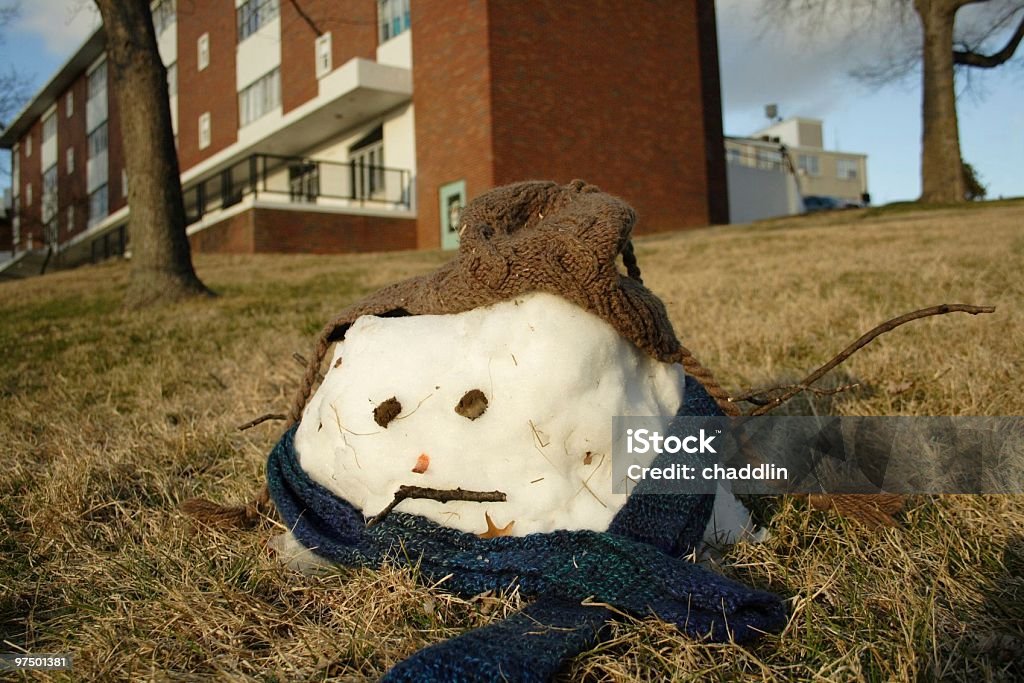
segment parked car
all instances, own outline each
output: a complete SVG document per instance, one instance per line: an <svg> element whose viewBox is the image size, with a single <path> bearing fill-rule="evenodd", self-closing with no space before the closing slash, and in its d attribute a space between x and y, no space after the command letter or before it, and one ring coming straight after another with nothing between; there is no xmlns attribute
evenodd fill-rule
<svg viewBox="0 0 1024 683"><path fill-rule="evenodd" d="M854 208L861 208L862 204L858 201L829 196L810 195L803 198L804 208L806 213Z"/></svg>

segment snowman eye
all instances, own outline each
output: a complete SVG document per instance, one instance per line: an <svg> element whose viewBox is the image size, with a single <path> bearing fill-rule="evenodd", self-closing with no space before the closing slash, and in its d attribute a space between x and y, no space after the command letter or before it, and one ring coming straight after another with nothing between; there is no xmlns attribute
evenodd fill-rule
<svg viewBox="0 0 1024 683"><path fill-rule="evenodd" d="M373 415L374 421L383 428L387 428L389 423L401 413L402 408L401 404L396 397L392 397L380 403L374 410Z"/></svg>
<svg viewBox="0 0 1024 683"><path fill-rule="evenodd" d="M455 412L470 420L475 420L485 413L488 406L488 400L484 393L478 389L473 389L466 392L455 407Z"/></svg>

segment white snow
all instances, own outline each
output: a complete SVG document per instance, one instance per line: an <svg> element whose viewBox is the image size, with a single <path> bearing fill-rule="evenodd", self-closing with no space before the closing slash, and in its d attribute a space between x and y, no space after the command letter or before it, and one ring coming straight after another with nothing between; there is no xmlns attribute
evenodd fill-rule
<svg viewBox="0 0 1024 683"><path fill-rule="evenodd" d="M680 366L656 362L618 334L607 322L557 296L539 293L458 314L393 318L359 318L336 347L330 371L308 406L295 439L300 462L309 475L371 516L387 505L400 485L505 492L508 500L500 503L405 501L397 508L467 532L485 532L485 511L500 528L512 521L515 536L561 529L605 529L626 498L611 493L611 417L617 415L673 415L682 403L684 378ZM489 402L486 412L474 421L453 410L464 394L474 388L483 392ZM401 414L384 429L374 421L373 408L393 396L402 404ZM424 452L431 461L422 475L411 471Z"/></svg>
<svg viewBox="0 0 1024 683"><path fill-rule="evenodd" d="M391 502L399 485L505 492L508 501L490 503L405 500L396 508L469 533L486 531L485 511L499 528L513 521L512 535L567 529L605 530L627 496L612 494L611 417L617 415L664 416L665 424L683 402L684 375L680 365L657 362L619 335L607 322L559 297L537 293L460 314L358 319L338 344L325 379L307 406L295 440L301 466L315 480L372 516ZM731 527L734 539L750 518L721 500L708 533ZM476 388L488 399L487 411L473 421L454 411L462 396ZM393 396L401 403L401 413L384 428L374 422L374 408ZM412 472L422 453L430 458L424 473Z"/></svg>

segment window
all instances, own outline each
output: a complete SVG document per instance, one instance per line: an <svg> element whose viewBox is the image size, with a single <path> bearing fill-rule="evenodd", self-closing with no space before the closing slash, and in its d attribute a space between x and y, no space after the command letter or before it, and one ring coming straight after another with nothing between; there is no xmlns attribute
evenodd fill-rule
<svg viewBox="0 0 1024 683"><path fill-rule="evenodd" d="M205 112L198 118L198 144L200 150L210 146L211 142L211 118L209 112Z"/></svg>
<svg viewBox="0 0 1024 683"><path fill-rule="evenodd" d="M57 166L55 165L43 173L42 192L41 216L43 224L48 224L57 215Z"/></svg>
<svg viewBox="0 0 1024 683"><path fill-rule="evenodd" d="M108 212L108 206L107 185L105 184L99 187L90 194L89 199L89 214L88 225L91 227L107 216Z"/></svg>
<svg viewBox="0 0 1024 683"><path fill-rule="evenodd" d="M274 69L239 92L239 126L243 127L265 115L280 105L280 69Z"/></svg>
<svg viewBox="0 0 1024 683"><path fill-rule="evenodd" d="M201 71L208 67L210 55L209 42L209 33L204 33L197 39L197 70Z"/></svg>
<svg viewBox="0 0 1024 683"><path fill-rule="evenodd" d="M316 75L319 79L330 72L332 68L332 40L331 33L328 32L316 38L315 45Z"/></svg>
<svg viewBox="0 0 1024 683"><path fill-rule="evenodd" d="M25 141L25 157L31 157L32 155L33 141L31 132L26 134Z"/></svg>
<svg viewBox="0 0 1024 683"><path fill-rule="evenodd" d="M175 62L167 66L167 84L169 97L173 97L177 95L178 88L177 69L177 63Z"/></svg>
<svg viewBox="0 0 1024 683"><path fill-rule="evenodd" d="M279 13L279 0L246 0L236 10L238 41L240 43L255 33L262 27L277 17Z"/></svg>
<svg viewBox="0 0 1024 683"><path fill-rule="evenodd" d="M66 229L68 233L72 233L75 229L74 218L74 204L69 204L66 209Z"/></svg>
<svg viewBox="0 0 1024 683"><path fill-rule="evenodd" d="M731 148L731 147L726 149L727 157L727 163L736 164L741 163L741 152L738 148Z"/></svg>
<svg viewBox="0 0 1024 683"><path fill-rule="evenodd" d="M74 148L69 146L66 150L66 173L69 175L74 172Z"/></svg>
<svg viewBox="0 0 1024 683"><path fill-rule="evenodd" d="M782 168L782 153L776 150L772 150L758 149L756 154L757 168L765 170L778 170Z"/></svg>
<svg viewBox="0 0 1024 683"><path fill-rule="evenodd" d="M66 118L72 117L74 110L74 96L73 91L69 91L66 96L65 101L65 110Z"/></svg>
<svg viewBox="0 0 1024 683"><path fill-rule="evenodd" d="M379 37L379 42L383 43L410 28L410 9L409 0L378 0L378 7Z"/></svg>
<svg viewBox="0 0 1024 683"><path fill-rule="evenodd" d="M837 159L837 178L841 179L856 180L859 174L858 162L854 159Z"/></svg>
<svg viewBox="0 0 1024 683"><path fill-rule="evenodd" d="M55 137L57 133L57 122L56 115L51 115L43 121L43 127L42 140L44 144Z"/></svg>
<svg viewBox="0 0 1024 683"><path fill-rule="evenodd" d="M33 198L32 183L28 182L26 185L26 189L25 198L26 206L31 206L33 202Z"/></svg>
<svg viewBox="0 0 1024 683"><path fill-rule="evenodd" d="M108 150L108 127L106 121L97 127L88 137L88 158L92 160Z"/></svg>
<svg viewBox="0 0 1024 683"><path fill-rule="evenodd" d="M16 198L19 191L20 183L20 172L19 149L19 145L14 145L11 156L11 168L13 192Z"/></svg>
<svg viewBox="0 0 1024 683"><path fill-rule="evenodd" d="M128 193L128 177L126 169L122 169L121 174L121 179L122 197L127 199Z"/></svg>
<svg viewBox="0 0 1024 683"><path fill-rule="evenodd" d="M812 176L820 176L819 156L815 155L808 155L800 154L798 157L798 167L804 174Z"/></svg>
<svg viewBox="0 0 1024 683"><path fill-rule="evenodd" d="M382 126L377 126L374 130L352 146L349 151L350 168L353 198L363 199L371 197L385 189L384 148L383 143Z"/></svg>
<svg viewBox="0 0 1024 683"><path fill-rule="evenodd" d="M106 95L107 75L107 66L104 60L93 71L89 73L87 85L88 99L91 100L97 97Z"/></svg>
<svg viewBox="0 0 1024 683"><path fill-rule="evenodd" d="M159 0L152 10L153 22L155 30L155 34L159 37L165 30L175 23L176 19L175 4L175 0Z"/></svg>

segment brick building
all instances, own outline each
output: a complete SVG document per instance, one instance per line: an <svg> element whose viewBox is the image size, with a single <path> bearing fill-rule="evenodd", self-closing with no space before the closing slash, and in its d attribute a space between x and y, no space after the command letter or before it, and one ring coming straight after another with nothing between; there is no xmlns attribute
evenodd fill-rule
<svg viewBox="0 0 1024 683"><path fill-rule="evenodd" d="M153 1L154 27L165 66L192 245L198 251L263 252L344 252L457 246L458 206L493 186L524 179L587 179L637 207L642 233L728 221L714 0L666 0L638 5L631 0L292 0L214 0L178 9L174 0ZM66 264L123 253L128 246L130 219L117 102L108 83L103 28L89 37L0 136L0 145L13 152L14 240L19 251L52 247Z"/></svg>

